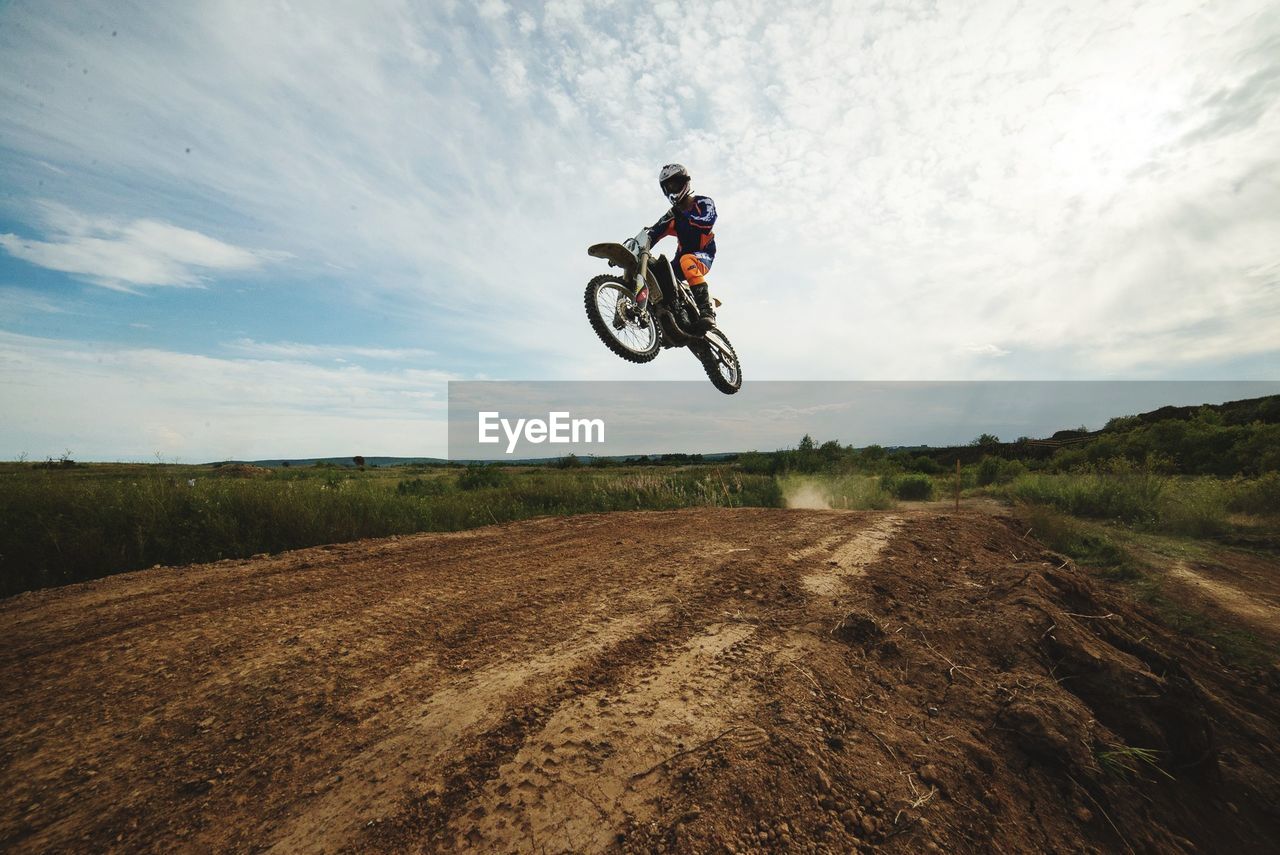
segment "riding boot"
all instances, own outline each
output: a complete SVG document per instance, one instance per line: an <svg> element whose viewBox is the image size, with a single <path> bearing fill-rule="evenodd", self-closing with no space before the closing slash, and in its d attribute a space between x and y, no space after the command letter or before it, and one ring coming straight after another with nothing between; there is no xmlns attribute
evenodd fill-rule
<svg viewBox="0 0 1280 855"><path fill-rule="evenodd" d="M709 293L709 286L705 284L691 285L690 288L700 315L698 326L704 330L709 329L715 325L715 313Z"/></svg>

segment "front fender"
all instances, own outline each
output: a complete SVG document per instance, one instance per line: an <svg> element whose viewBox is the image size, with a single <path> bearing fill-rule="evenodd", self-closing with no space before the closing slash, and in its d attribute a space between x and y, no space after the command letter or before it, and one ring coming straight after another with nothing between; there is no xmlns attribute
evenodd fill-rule
<svg viewBox="0 0 1280 855"><path fill-rule="evenodd" d="M599 243L588 247L588 255L608 260L611 265L619 267L627 271L628 278L634 275L638 263L636 257L621 243Z"/></svg>
<svg viewBox="0 0 1280 855"><path fill-rule="evenodd" d="M588 247L588 255L606 260L612 265L623 269L627 280L633 281L636 274L638 263L637 259L626 247L619 243L600 243ZM655 262L663 256L650 259L649 269L646 277L651 288L656 288L657 284L652 269Z"/></svg>

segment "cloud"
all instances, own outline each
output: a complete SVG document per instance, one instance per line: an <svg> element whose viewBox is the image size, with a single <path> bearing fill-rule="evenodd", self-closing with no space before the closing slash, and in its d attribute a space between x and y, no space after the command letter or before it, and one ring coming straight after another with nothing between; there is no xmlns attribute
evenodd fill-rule
<svg viewBox="0 0 1280 855"><path fill-rule="evenodd" d="M477 12L482 18L489 19L499 19L505 17L510 10L506 3L501 0L483 0L477 6Z"/></svg>
<svg viewBox="0 0 1280 855"><path fill-rule="evenodd" d="M249 271L280 255L236 247L195 231L147 218L124 222L85 216L63 206L47 204L43 206L45 224L52 239L47 241L23 238L13 234L0 234L0 246L15 257L39 266L72 274L108 288L130 290L140 286L200 286L209 275Z"/></svg>
<svg viewBox="0 0 1280 855"><path fill-rule="evenodd" d="M235 457L250 458L371 454L419 455L435 453L445 447L446 380L459 378L444 372L404 368L377 372L356 366L321 366L294 360L211 357L151 348L102 345L0 332L0 388L4 388L6 417L0 428L0 450L15 455L25 450L34 458L68 449L84 459L149 459L157 452L189 462Z"/></svg>
<svg viewBox="0 0 1280 855"><path fill-rule="evenodd" d="M676 3L453 4L368 3L317 3L306 16L273 4L137 6L102 14L68 2L6 7L0 35L0 128L11 156L0 171L15 200L48 193L83 210L115 212L116 232L6 239L5 246L122 287L199 283L204 276L262 274L347 289L353 307L390 306L411 324L443 326L430 343L442 360L473 352L491 373L509 377L696 377L697 364L674 351L640 370L612 358L593 339L580 312L581 286L600 269L583 252L590 243L629 236L662 213L653 171L673 159L691 166L696 189L717 199L719 257L709 279L750 378L922 378L1084 376L1201 367L1276 353L1253 332L1280 308L1280 289L1250 272L1277 264L1280 113L1274 88L1280 13L1263 0L1231 0L1208 14L1190 0L1161 3L820 5L807 2L714 2L709 14L688 17ZM227 252L158 252L183 240L125 238L137 215L216 238ZM1194 343L1162 361L1138 336L1164 347ZM288 261L265 258L258 246L290 253ZM286 330L280 337L311 342L308 332Z"/></svg>
<svg viewBox="0 0 1280 855"><path fill-rule="evenodd" d="M263 358L307 361L324 360L338 360L353 357L382 361L398 361L425 360L437 355L433 350L418 348L383 348L346 345L322 345L291 342L260 342L245 337L225 344L227 348L241 355Z"/></svg>
<svg viewBox="0 0 1280 855"><path fill-rule="evenodd" d="M974 355L979 356L1000 358L1009 355L1011 351L1005 349L993 344L988 343L986 344L970 344L963 347L961 351Z"/></svg>
<svg viewBox="0 0 1280 855"><path fill-rule="evenodd" d="M51 314L60 314L68 311L66 307L49 299L42 295L23 288L5 287L0 289L0 315L10 318L17 318L30 313Z"/></svg>

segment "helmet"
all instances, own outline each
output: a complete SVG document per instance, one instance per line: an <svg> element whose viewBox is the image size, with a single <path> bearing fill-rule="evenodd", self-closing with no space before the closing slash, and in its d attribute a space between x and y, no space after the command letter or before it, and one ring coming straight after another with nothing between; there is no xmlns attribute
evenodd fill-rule
<svg viewBox="0 0 1280 855"><path fill-rule="evenodd" d="M678 204L691 194L690 176L687 170L682 164L673 163L662 166L659 176L660 187L673 206Z"/></svg>

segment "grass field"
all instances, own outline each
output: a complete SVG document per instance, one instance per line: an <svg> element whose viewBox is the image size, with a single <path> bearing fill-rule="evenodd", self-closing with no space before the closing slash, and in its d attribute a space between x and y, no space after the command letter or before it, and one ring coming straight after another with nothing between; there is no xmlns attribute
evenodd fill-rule
<svg viewBox="0 0 1280 855"><path fill-rule="evenodd" d="M456 530L538 516L621 510L670 509L693 506L780 506L781 494L773 477L738 473L723 467L572 469L541 468L477 469L402 467L360 469L332 467L273 469L235 465L220 467L153 464L96 464L49 468L7 463L0 470L0 595L80 581L154 565L199 562L393 534Z"/></svg>
<svg viewBox="0 0 1280 855"><path fill-rule="evenodd" d="M412 532L457 530L539 516L622 510L658 510L697 506L825 507L870 510L891 508L899 501L951 497L956 474L889 471L829 474L750 474L733 465L595 467L447 467L405 466L362 469L329 465L268 469L244 465L86 464L58 466L12 463L0 465L0 596L148 567L244 557L315 545ZM1232 535L1280 532L1280 475L1228 479L1157 474L1123 463L1066 473L1028 471L1020 464L989 459L961 468L960 485L965 496L995 497L1020 506L1041 540L1111 579L1133 584L1137 594L1155 605L1165 602L1151 564L1151 542L1180 543L1188 550ZM1195 620L1167 609L1171 621L1195 629Z"/></svg>

